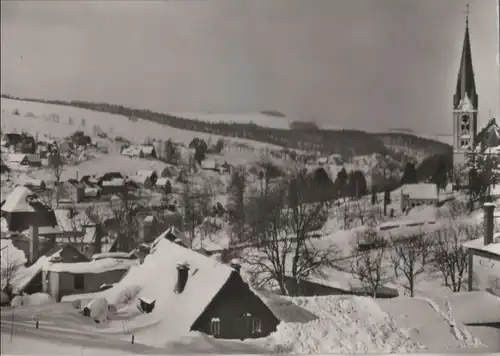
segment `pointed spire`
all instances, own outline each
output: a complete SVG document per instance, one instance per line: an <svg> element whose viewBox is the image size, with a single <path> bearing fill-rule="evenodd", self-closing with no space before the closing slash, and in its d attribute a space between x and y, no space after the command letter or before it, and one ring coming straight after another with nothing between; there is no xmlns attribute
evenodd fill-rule
<svg viewBox="0 0 500 356"><path fill-rule="evenodd" d="M466 14L466 25L461 58L459 71L457 81L456 92L454 96L454 109L458 108L463 99L467 97L469 98L474 108L477 110L478 106L478 97L476 92L476 88L473 68L469 29L469 6L467 3Z"/></svg>

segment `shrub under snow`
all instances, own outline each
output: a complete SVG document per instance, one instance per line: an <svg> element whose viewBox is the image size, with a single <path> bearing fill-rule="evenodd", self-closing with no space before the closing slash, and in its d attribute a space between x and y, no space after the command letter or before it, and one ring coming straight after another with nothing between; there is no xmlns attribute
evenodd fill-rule
<svg viewBox="0 0 500 356"><path fill-rule="evenodd" d="M36 293L29 295L15 296L11 302L11 306L15 307L24 306L44 305L47 304L55 303L53 297L48 294L44 293Z"/></svg>
<svg viewBox="0 0 500 356"><path fill-rule="evenodd" d="M390 353L413 352L423 347L413 342L405 332L397 327L392 319L384 312L378 306L370 297L329 297L295 298L294 302L316 314L320 319L305 324L293 323L281 323L276 332L269 336L268 340L275 352L300 354L319 353L367 353L371 352Z"/></svg>

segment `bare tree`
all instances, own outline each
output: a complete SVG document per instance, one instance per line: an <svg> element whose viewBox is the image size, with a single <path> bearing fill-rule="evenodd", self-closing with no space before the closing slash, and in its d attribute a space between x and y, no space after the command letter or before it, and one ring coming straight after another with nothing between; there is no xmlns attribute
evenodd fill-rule
<svg viewBox="0 0 500 356"><path fill-rule="evenodd" d="M434 239L434 261L435 265L442 275L446 286L455 292L460 292L465 283L466 275L468 268L468 250L461 244L466 241L478 238L482 235L482 229L480 225L472 225L464 223L460 221L450 220L446 227L436 231Z"/></svg>
<svg viewBox="0 0 500 356"><path fill-rule="evenodd" d="M48 167L54 178L55 182L55 187L54 187L56 195L56 207L60 206L59 205L60 193L60 187L61 177L64 170L64 161L61 155L57 153L58 154L51 155L49 158L49 165Z"/></svg>
<svg viewBox="0 0 500 356"><path fill-rule="evenodd" d="M141 209L140 205L132 200L126 187L125 190L120 194L115 196L117 199L110 200L110 206L113 213L116 224L114 230L121 242L120 243L122 249L127 251L133 248L138 244L138 240L140 229L140 224L138 214Z"/></svg>
<svg viewBox="0 0 500 356"><path fill-rule="evenodd" d="M361 282L361 283L369 292L375 298L381 287L389 281L389 276L388 269L384 262L388 254L387 244L380 238L375 230L371 229L367 229L358 235L358 244L354 247L351 262L350 270L352 275ZM361 248L359 243L362 241L370 247L366 250Z"/></svg>
<svg viewBox="0 0 500 356"><path fill-rule="evenodd" d="M246 184L246 177L244 171L237 171L232 174L231 180L228 191L229 195L229 200L228 209L230 216L230 220L232 227L232 231L236 232L237 237L239 241L245 240L245 206Z"/></svg>
<svg viewBox="0 0 500 356"><path fill-rule="evenodd" d="M399 241L394 245L391 257L394 267L395 276L398 277L399 273L402 273L408 283L402 286L409 292L412 298L414 295L416 278L421 274L424 273L428 255L430 251L430 241L422 231L400 241Z"/></svg>
<svg viewBox="0 0 500 356"><path fill-rule="evenodd" d="M191 245L192 245L196 236L196 229L203 221L204 217L208 216L211 212L210 205L211 200L210 189L206 184L200 189L195 187L191 179L187 179L183 186L183 190L181 196L181 201L184 212L183 216L184 228L188 231Z"/></svg>
<svg viewBox="0 0 500 356"><path fill-rule="evenodd" d="M15 276L21 265L19 262L12 258L9 252L8 247L4 247L1 252L2 257L1 266L1 280L4 292L11 298L12 296L12 291L13 287L12 283Z"/></svg>
<svg viewBox="0 0 500 356"><path fill-rule="evenodd" d="M306 278L313 272L321 273L322 267L333 266L333 262L338 256L338 250L333 246L319 249L314 246L310 233L320 228L326 220L327 210L325 202L311 203L305 203L303 178L300 174L292 179L289 185L275 189L266 196L259 196L252 198L253 203L249 205L254 211L253 230L259 240L258 246L253 251L248 253L244 260L250 267L253 285L261 286L275 280L283 294L290 294L286 287L287 276L292 280Z"/></svg>

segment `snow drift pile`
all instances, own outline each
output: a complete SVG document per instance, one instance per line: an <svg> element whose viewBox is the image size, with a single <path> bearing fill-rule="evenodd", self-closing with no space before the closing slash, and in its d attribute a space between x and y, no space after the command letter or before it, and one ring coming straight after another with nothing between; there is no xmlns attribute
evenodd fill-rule
<svg viewBox="0 0 500 356"><path fill-rule="evenodd" d="M319 319L306 324L288 323L279 324L277 331L269 336L268 340L269 346L277 352L282 352L298 354L323 353L369 353L374 352L391 353L414 352L424 347L410 340L409 336L397 327L394 322L371 298L346 296L330 296L328 297L294 298L294 302L319 316Z"/></svg>

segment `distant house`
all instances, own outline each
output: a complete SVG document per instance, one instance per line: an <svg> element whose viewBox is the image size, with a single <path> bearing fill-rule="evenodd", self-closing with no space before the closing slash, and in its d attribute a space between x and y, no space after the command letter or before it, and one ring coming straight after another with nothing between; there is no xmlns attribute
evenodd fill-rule
<svg viewBox="0 0 500 356"><path fill-rule="evenodd" d="M9 161L12 163L17 164L22 166L35 167L39 167L43 164L42 163L40 156L36 154L30 154L14 153L16 154L11 154L9 157Z"/></svg>
<svg viewBox="0 0 500 356"><path fill-rule="evenodd" d="M438 191L436 184L428 183L418 183L416 184L406 184L399 188L401 196L401 211L405 211L408 209L423 205L432 205L437 206L453 198L453 194L449 191L443 190Z"/></svg>
<svg viewBox="0 0 500 356"><path fill-rule="evenodd" d="M22 137L21 134L15 133L5 133L2 137L1 142L2 146L7 147L14 146L21 142L22 141Z"/></svg>
<svg viewBox="0 0 500 356"><path fill-rule="evenodd" d="M486 203L484 206L484 237L466 242L462 245L467 248L469 254L468 273L468 287L469 291L473 291L474 275L474 262L473 264L474 257L479 257L495 263L500 263L500 233L495 233L495 216L494 212L495 206L493 203ZM497 281L494 292L500 293L500 276L497 275Z"/></svg>
<svg viewBox="0 0 500 356"><path fill-rule="evenodd" d="M56 245L52 240L52 243L47 245L42 249L40 258L36 262L35 264L20 271L19 275L16 275L13 280L13 291L17 294L25 293L29 294L38 293L43 291L43 287L42 270L45 264L56 262L68 263L87 262L90 260L78 251L74 246L68 243Z"/></svg>
<svg viewBox="0 0 500 356"><path fill-rule="evenodd" d="M158 178L158 175L156 171L154 170L140 170L135 174L138 176L146 177L149 178L153 185L155 184Z"/></svg>
<svg viewBox="0 0 500 356"><path fill-rule="evenodd" d="M138 146L133 145L125 148L121 151L121 154L126 156L133 157L148 158L146 157L156 158L157 156L156 150L154 146L155 145L136 145Z"/></svg>
<svg viewBox="0 0 500 356"><path fill-rule="evenodd" d="M349 273L340 271L326 267L319 271L312 272L308 277L301 278L297 278L290 276L285 276L285 286L289 294L293 296L303 296L308 297L315 296L338 295L346 295L373 296L373 292L364 286ZM391 298L398 297L399 293L396 289L385 286L380 286L377 291L377 298Z"/></svg>
<svg viewBox="0 0 500 356"><path fill-rule="evenodd" d="M122 193L127 190L127 186L126 182L124 178L112 178L114 179L100 181L100 185L101 189L100 191L101 195L108 195L113 194Z"/></svg>
<svg viewBox="0 0 500 356"><path fill-rule="evenodd" d="M172 187L169 179L165 177L160 177L162 178L158 178L155 185L158 190L162 191L166 191L170 185L170 189Z"/></svg>
<svg viewBox="0 0 500 356"><path fill-rule="evenodd" d="M157 158L157 154L154 145L150 144L146 145L141 145L139 146L140 150L142 153L141 157L145 157Z"/></svg>
<svg viewBox="0 0 500 356"><path fill-rule="evenodd" d="M70 179L67 181L62 183L61 185L61 189L63 189L69 196L69 200L70 200L75 203L79 203L85 200L86 196L85 188L86 188L84 184L74 179Z"/></svg>
<svg viewBox="0 0 500 356"><path fill-rule="evenodd" d="M206 159L201 162L201 167L202 169L207 170L217 171L218 169L216 161L211 159Z"/></svg>
<svg viewBox="0 0 500 356"><path fill-rule="evenodd" d="M46 264L42 269L43 292L49 294L57 301L67 295L96 292L100 290L101 286L118 282L132 265L138 265L138 260L121 260L110 258L105 259L93 260L89 262L68 263L60 262Z"/></svg>
<svg viewBox="0 0 500 356"><path fill-rule="evenodd" d="M46 185L44 181L43 180L33 179L25 179L23 183L24 183L24 186L34 191L38 190L39 191L46 189Z"/></svg>
<svg viewBox="0 0 500 356"><path fill-rule="evenodd" d="M22 231L26 230L32 225L50 227L57 226L57 221L53 210L39 199L38 196L29 189L18 185L7 197L1 208L1 214L6 220L10 231Z"/></svg>
<svg viewBox="0 0 500 356"><path fill-rule="evenodd" d="M142 219L140 226L141 224L140 236L141 240L145 242L152 242L158 235L160 231L159 230L160 227L159 224L157 217L153 215L149 215Z"/></svg>
<svg viewBox="0 0 500 356"><path fill-rule="evenodd" d="M136 184L138 186L144 188L149 189L153 188L153 183L150 177L143 175L137 175L129 177L129 180Z"/></svg>

